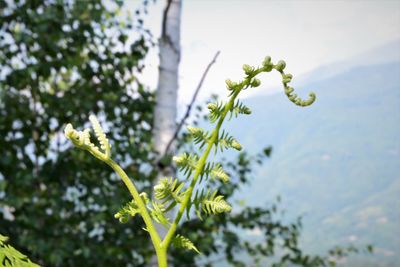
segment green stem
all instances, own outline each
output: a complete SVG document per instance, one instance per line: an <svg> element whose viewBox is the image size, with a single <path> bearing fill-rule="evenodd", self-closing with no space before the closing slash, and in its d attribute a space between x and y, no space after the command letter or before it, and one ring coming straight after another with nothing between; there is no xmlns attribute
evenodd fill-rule
<svg viewBox="0 0 400 267"><path fill-rule="evenodd" d="M220 128L227 114L232 107L237 96L248 81L246 79L240 87L241 88L236 90L225 107L225 108L218 122L216 127L213 131L211 137L208 141L207 147L199 161L194 175L190 185L186 193L181 205L179 209L176 217L167 233L167 234L162 242L162 247L168 248L169 244L170 244L175 233L178 225L190 200L195 186L199 177L203 170L210 152L215 143L218 138Z"/></svg>
<svg viewBox="0 0 400 267"><path fill-rule="evenodd" d="M156 250L156 254L158 263L158 267L167 267L168 263L167 262L167 249L163 247L159 248L161 249Z"/></svg>
<svg viewBox="0 0 400 267"><path fill-rule="evenodd" d="M121 178L131 194L137 205L140 211L140 213L144 221L150 236L152 240L153 245L156 251L158 260L162 260L165 261L165 265L161 265L159 262L159 266L166 266L166 250L162 248L160 236L155 228L151 218L146 207L135 186L129 178L125 172L117 163L110 159L105 161ZM162 257L165 253L165 259Z"/></svg>

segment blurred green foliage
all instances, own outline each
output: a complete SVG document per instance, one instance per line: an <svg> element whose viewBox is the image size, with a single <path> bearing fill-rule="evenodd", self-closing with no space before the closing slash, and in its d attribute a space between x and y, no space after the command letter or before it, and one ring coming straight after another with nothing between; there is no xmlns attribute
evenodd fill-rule
<svg viewBox="0 0 400 267"><path fill-rule="evenodd" d="M113 151L119 151L116 160L124 163L130 176L142 180L144 186L149 185L153 174L146 166L152 161L151 137L152 112L154 100L153 93L147 90L132 75L143 67L141 63L148 49L146 34L128 20L117 18L118 3L107 9L101 1L15 1L2 3L0 19L0 63L1 67L0 84L0 146L2 150L0 165L2 196L0 204L3 213L12 210L0 223L1 232L10 236L15 244L43 265L56 266L80 266L83 261L86 266L124 266L128 262L135 262L140 267L149 256L147 240L139 230L142 222L134 221L129 229L117 223L112 214L119 209L120 204L129 199L128 194L108 169L94 160L84 156L80 151L66 151L69 147L62 133L65 121L82 125L88 113L99 113L99 119L107 118L110 138L114 140ZM128 31L136 34L133 42L127 43Z"/></svg>

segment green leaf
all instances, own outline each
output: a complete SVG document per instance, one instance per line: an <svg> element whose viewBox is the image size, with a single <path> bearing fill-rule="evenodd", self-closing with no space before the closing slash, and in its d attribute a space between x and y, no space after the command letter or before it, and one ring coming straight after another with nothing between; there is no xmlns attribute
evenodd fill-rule
<svg viewBox="0 0 400 267"><path fill-rule="evenodd" d="M130 218L140 213L140 211L135 201L133 200L132 200L126 204L113 216L121 222L121 223L125 223L129 221Z"/></svg>
<svg viewBox="0 0 400 267"><path fill-rule="evenodd" d="M152 207L149 208L151 217L157 222L161 224L165 227L168 228L170 225L171 224L167 217L165 216L166 210L166 209L162 203L157 203L159 202L152 201Z"/></svg>
<svg viewBox="0 0 400 267"><path fill-rule="evenodd" d="M172 239L172 243L175 247L180 248L184 248L189 250L193 250L198 253L200 254L200 252L191 241L187 238L179 234L178 234Z"/></svg>
<svg viewBox="0 0 400 267"><path fill-rule="evenodd" d="M177 179L171 178L162 178L156 186L154 186L154 195L157 200L163 200L163 204L167 203L168 202L173 201L176 203L180 203L184 194L180 191L184 188L184 183L179 182Z"/></svg>
<svg viewBox="0 0 400 267"><path fill-rule="evenodd" d="M40 266L30 261L28 257L17 250L13 247L5 243L8 239L8 238L0 234L0 262L2 266L19 267L40 267Z"/></svg>

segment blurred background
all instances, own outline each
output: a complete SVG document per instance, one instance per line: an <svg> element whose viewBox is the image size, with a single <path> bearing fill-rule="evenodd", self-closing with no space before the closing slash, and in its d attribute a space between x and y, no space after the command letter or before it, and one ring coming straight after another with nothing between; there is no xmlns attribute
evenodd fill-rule
<svg viewBox="0 0 400 267"><path fill-rule="evenodd" d="M260 65L265 56L271 56L274 63L282 59L286 61L286 70L294 75L292 84L298 94L306 99L310 91L317 94L317 101L308 108L295 107L284 95L279 74L273 72L262 75L260 87L250 89L242 94L243 103L253 110L251 116L227 122L227 128L242 144L250 162L262 161L256 155L265 147L263 163L256 166L243 163L233 151L225 154L226 166L238 165L251 170L244 179L239 167L230 169L231 176L238 176L238 188L219 188L228 193L233 206L240 206L233 215L209 221L218 225L212 238L205 240L213 228L201 228L204 222L192 221L182 225L182 232L197 229L190 237L202 243L204 255L173 254L182 259L173 266L270 266L288 250L294 253L293 260L277 266L324 266L303 259L304 255L324 255L332 248L354 246L361 251L336 260L340 266L400 266L400 76L400 1L295 1L183 0L180 21L180 61L178 73L177 122L183 118L205 68L217 51L221 53L207 75L194 104L202 106L214 95L223 100L227 95L225 79L239 80L243 77L242 64ZM0 233L10 236L13 244L43 266L80 266L79 262L90 262L88 266L148 266L151 253L139 220L131 220L129 227L117 223L112 216L129 197L109 170L80 151L72 150L61 133L66 122L84 127L89 113L96 113L106 125L110 139L114 141L113 152L132 177L139 177L137 183L144 191L150 189L160 170L153 167L159 155L154 151L153 134L156 91L159 86L159 44L167 1L21 1L3 1L0 6L0 145ZM259 206L277 216L280 228L275 247L279 247L285 239L284 227L302 217L301 231L294 231L296 248L301 248L301 256L287 247L264 253L257 250L257 258L246 248L245 241L268 243L267 230L273 222L253 213ZM189 121L207 125L201 118L205 112L199 109L191 112ZM249 215L237 224L232 223L242 211ZM372 255L362 250L367 244L374 247ZM231 256L236 254L244 265L239 265ZM276 213L275 203L277 196L281 199ZM243 222L255 219L251 227Z"/></svg>

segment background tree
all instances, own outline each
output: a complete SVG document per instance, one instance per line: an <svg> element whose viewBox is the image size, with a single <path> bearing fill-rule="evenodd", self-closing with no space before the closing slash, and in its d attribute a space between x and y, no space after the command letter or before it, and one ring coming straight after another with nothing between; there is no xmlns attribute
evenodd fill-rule
<svg viewBox="0 0 400 267"><path fill-rule="evenodd" d="M175 140L177 107L178 89L178 77L181 47L180 46L181 7L182 3L181 0L167 0L162 19L162 31L158 43L160 64L159 64L158 83L156 93L156 102L154 110L153 138L154 142L154 149L157 154L157 163L159 174L154 184L155 184L164 176L168 177L175 176L175 172L171 164L169 152L175 152L176 141ZM166 234L165 228L160 224L156 224L157 231L163 236ZM152 265L157 266L157 261L154 256Z"/></svg>
<svg viewBox="0 0 400 267"><path fill-rule="evenodd" d="M128 198L128 194L107 168L75 151L68 151L62 130L66 121L83 124L89 113L97 113L100 119L107 119L110 134L115 142L112 149L119 152L118 160L130 166L129 175L143 179L143 187L148 186L153 174L148 164L153 160L151 145L154 98L152 93L136 80L134 74L140 71L148 48L147 36L140 26L140 21L132 22L130 18L124 20L117 16L123 2L115 0L107 9L102 1L1 1L0 20L0 63L1 67L0 84L0 145L2 152L0 163L1 194L0 207L3 214L0 224L1 232L10 237L13 243L43 266L81 266L84 261L84 266L124 266L133 262L138 266L143 266L146 259L150 257L144 245L148 240L142 238L142 233L135 231L141 227L139 221L133 221L130 228L118 224L113 215ZM134 40L128 41L128 31L135 35Z"/></svg>
<svg viewBox="0 0 400 267"><path fill-rule="evenodd" d="M162 25L162 32L158 42L160 63L159 68L159 74L156 95L156 102L154 116L154 150L162 157L175 152L175 133L177 128L176 123L177 116L178 80L179 66L181 50L180 41L181 11L182 0L167 0L163 14ZM161 158L160 165L162 174L166 176L175 175L174 171L166 160L167 164Z"/></svg>

